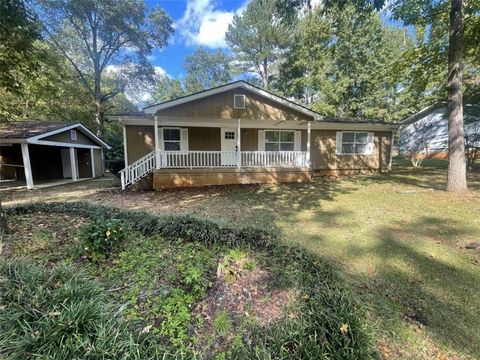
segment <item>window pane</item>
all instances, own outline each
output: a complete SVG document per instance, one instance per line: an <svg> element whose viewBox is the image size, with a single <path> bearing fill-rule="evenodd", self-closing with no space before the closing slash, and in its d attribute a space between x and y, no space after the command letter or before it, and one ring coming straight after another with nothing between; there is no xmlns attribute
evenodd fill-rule
<svg viewBox="0 0 480 360"><path fill-rule="evenodd" d="M279 132L277 131L266 131L265 134L265 141L268 142L278 142L279 138Z"/></svg>
<svg viewBox="0 0 480 360"><path fill-rule="evenodd" d="M361 132L363 133L356 133L355 142L358 143L362 144L366 144L368 139L368 133Z"/></svg>
<svg viewBox="0 0 480 360"><path fill-rule="evenodd" d="M280 146L280 150L283 151L293 151L294 149L294 144L292 143L281 143Z"/></svg>
<svg viewBox="0 0 480 360"><path fill-rule="evenodd" d="M226 131L225 134L225 139L235 139L235 132Z"/></svg>
<svg viewBox="0 0 480 360"><path fill-rule="evenodd" d="M367 150L367 144L356 144L355 147L355 152L358 154L365 154Z"/></svg>
<svg viewBox="0 0 480 360"><path fill-rule="evenodd" d="M294 142L294 133L293 131L291 132L281 132L280 135L280 140L286 142Z"/></svg>
<svg viewBox="0 0 480 360"><path fill-rule="evenodd" d="M279 149L279 144L277 143L265 143L265 150L268 151L278 151Z"/></svg>
<svg viewBox="0 0 480 360"><path fill-rule="evenodd" d="M342 135L342 142L354 142L354 133L352 132L343 132Z"/></svg>
<svg viewBox="0 0 480 360"><path fill-rule="evenodd" d="M342 144L342 153L345 154L353 154L354 152L354 145L352 144Z"/></svg>
<svg viewBox="0 0 480 360"><path fill-rule="evenodd" d="M163 129L163 132L164 140L168 141L169 140L181 141L180 140L180 129Z"/></svg>
<svg viewBox="0 0 480 360"><path fill-rule="evenodd" d="M176 151L180 150L180 142L164 142L164 146L166 151Z"/></svg>

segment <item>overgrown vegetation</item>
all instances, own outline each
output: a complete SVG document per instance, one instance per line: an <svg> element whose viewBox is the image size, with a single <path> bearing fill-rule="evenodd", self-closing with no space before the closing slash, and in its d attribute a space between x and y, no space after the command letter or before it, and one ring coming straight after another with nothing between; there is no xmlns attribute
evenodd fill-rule
<svg viewBox="0 0 480 360"><path fill-rule="evenodd" d="M116 318L107 304L104 291L98 284L76 269L68 266L61 266L53 270L35 266L23 261L4 262L0 260L0 305L0 354L2 358L20 359L33 358L69 359L77 358L90 359L98 358L141 359L157 357L163 354L147 334L132 334L120 318Z"/></svg>
<svg viewBox="0 0 480 360"><path fill-rule="evenodd" d="M114 228L120 223L131 232L120 247L108 247L109 258L99 258L96 264L73 257L68 261L72 267L65 271L69 277L55 280L56 268L64 269L63 265L57 264L50 270L41 270L33 281L27 280L15 289L31 299L41 298L41 318L31 320L38 324L50 313L62 319L70 315L61 304L66 298L57 297L56 292L64 293L63 287L71 289L71 282L87 282L95 292L86 296L78 295L79 301L93 302L97 312L89 318L77 317L77 326L68 333L83 345L74 342L64 351L78 351L71 356L114 357L118 349L128 348L128 355L144 346L143 353L155 358L161 353L170 353L191 358L197 356L210 358L263 359L272 358L299 359L316 357L338 359L370 358L374 356L372 340L366 327L362 308L336 271L326 262L298 248L285 247L279 243L277 234L249 227L238 228L192 216L158 217L145 213L96 206L84 203L36 203L7 209L10 218L34 217L38 214L87 218L79 233L89 233L95 228L101 236L106 235L106 222L97 219L116 219ZM211 320L195 307L218 285L218 271L228 274L226 287L235 285L236 280L260 270L268 277L260 277L270 291L292 287L299 296L294 297L283 314L279 312L277 321L269 323L256 322L254 309L245 308L248 315L239 316L226 308L218 308L212 316L212 331L202 326ZM38 337L36 353L46 356L63 344L65 337L60 332L48 331L54 340ZM14 335L17 330L11 322L1 321L12 342L1 351L6 357L13 357L19 350L30 356L16 341ZM5 292L13 318L20 316L25 300L9 290ZM82 268L104 287L109 287L107 292L83 274L74 275L72 268ZM198 331L209 333L205 349L196 345ZM19 266L31 269L28 263L24 265L3 264L3 269ZM36 263L48 263L48 255L45 259L34 257ZM271 301L267 291L260 302ZM21 326L33 328L29 318ZM91 337L102 343L98 347ZM55 321L53 327L63 324ZM27 253L24 261L30 261Z"/></svg>

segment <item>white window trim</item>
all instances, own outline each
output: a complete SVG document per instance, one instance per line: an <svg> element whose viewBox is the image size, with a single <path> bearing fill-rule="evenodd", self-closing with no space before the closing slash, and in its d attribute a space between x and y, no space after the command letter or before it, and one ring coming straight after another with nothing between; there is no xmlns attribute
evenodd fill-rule
<svg viewBox="0 0 480 360"><path fill-rule="evenodd" d="M336 154L339 155L351 156L358 155L373 155L373 151L374 133L366 131L338 131L336 138L337 143L336 146ZM357 144L355 140L358 133L363 133L367 134L366 151L363 153L343 153L343 133L354 133L354 142L345 142L345 144L349 144L353 145L354 149L356 144Z"/></svg>
<svg viewBox="0 0 480 360"><path fill-rule="evenodd" d="M274 143L279 144L278 151L295 151L296 144L295 140L296 138L296 134L295 130L283 130L271 129L267 129L263 131L264 140L263 145L264 143L264 148L265 150L267 144L269 144ZM267 141L266 134L267 136L267 132L278 132L279 134L279 140L275 142L273 141ZM280 141L281 137L280 133L281 133L284 132L293 133L294 137L293 141ZM281 143L289 144L293 144L293 150L281 150Z"/></svg>
<svg viewBox="0 0 480 360"><path fill-rule="evenodd" d="M174 151L183 152L188 151L189 144L188 143L188 128L172 127L161 127L163 128L159 128L159 149L163 151ZM180 134L180 140L165 140L164 137L164 130L167 129L179 130ZM165 150L165 142L177 142L181 145L179 150Z"/></svg>
<svg viewBox="0 0 480 360"><path fill-rule="evenodd" d="M72 130L74 129L70 130L70 137L72 141L77 141L77 134L76 130Z"/></svg>
<svg viewBox="0 0 480 360"><path fill-rule="evenodd" d="M245 94L234 94L234 109L245 109L246 107L246 98ZM243 99L243 107L237 106L237 100L236 102L237 97L239 97Z"/></svg>

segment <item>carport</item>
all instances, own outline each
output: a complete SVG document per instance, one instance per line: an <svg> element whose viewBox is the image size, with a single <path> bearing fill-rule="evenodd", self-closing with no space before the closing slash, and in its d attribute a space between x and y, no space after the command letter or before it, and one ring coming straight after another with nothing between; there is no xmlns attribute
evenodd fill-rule
<svg viewBox="0 0 480 360"><path fill-rule="evenodd" d="M0 179L2 186L15 187L23 184L28 189L46 185L97 177L104 175L104 150L110 147L106 144L83 125L79 123L73 124L34 122L11 123L0 127Z"/></svg>

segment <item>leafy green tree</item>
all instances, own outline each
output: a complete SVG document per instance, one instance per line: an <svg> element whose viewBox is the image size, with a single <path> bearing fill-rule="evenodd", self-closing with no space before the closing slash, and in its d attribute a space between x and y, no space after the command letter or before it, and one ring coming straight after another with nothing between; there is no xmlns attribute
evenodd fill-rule
<svg viewBox="0 0 480 360"><path fill-rule="evenodd" d="M148 10L143 1L137 0L122 0L118 1L108 0L39 0L37 10L44 25L45 36L66 59L75 70L79 77L80 82L87 91L92 100L98 136L104 137L104 115L103 107L106 102L124 91L128 79L132 77L150 79L153 75L153 68L149 63L147 57L154 47L161 48L166 46L169 36L173 33L172 22L171 18L161 9ZM111 81L107 90L103 86L106 67L113 64L119 65L122 70L116 73L117 81Z"/></svg>
<svg viewBox="0 0 480 360"><path fill-rule="evenodd" d="M252 0L247 6L243 13L239 15L235 15L232 22L229 26L226 35L226 40L233 51L236 61L243 71L257 74L261 79L264 88L269 88L277 72L277 68L283 57L291 42L291 28L281 21L276 14L276 5L275 0Z"/></svg>
<svg viewBox="0 0 480 360"><path fill-rule="evenodd" d="M181 81L176 79L171 78L165 75L163 75L157 79L152 96L153 103L165 102L166 101L172 100L185 95L186 94Z"/></svg>
<svg viewBox="0 0 480 360"><path fill-rule="evenodd" d="M0 4L0 87L6 92L19 94L22 90L22 83L21 78L26 74L35 75L38 68L38 62L42 55L35 46L35 42L41 38L40 25L38 21L26 7L24 1L20 0L1 0Z"/></svg>
<svg viewBox="0 0 480 360"><path fill-rule="evenodd" d="M378 13L370 14L358 13L353 6L348 6L341 10L333 10L325 14L321 8L314 9L299 22L295 43L281 67L281 76L278 85L279 89L288 96L293 96L321 113L332 116L393 119L397 116L399 109L404 107L397 91L400 84L392 78L391 73L393 66L406 48L411 46L410 41L404 31L384 25Z"/></svg>
<svg viewBox="0 0 480 360"><path fill-rule="evenodd" d="M438 57L448 67L447 76L445 80L448 99L449 127L449 158L447 191L458 192L467 191L463 111L463 84L464 56L471 56L471 52L476 53L480 43L475 42L479 27L479 0L470 1L465 4L465 0L445 0L435 1L413 0L397 0L389 2L382 0L324 0L324 9L329 10L335 8L343 9L347 4L352 4L359 12L368 13L375 9L380 9L387 5L394 19L403 21L404 25L419 25L427 28L436 26L438 21L448 13L448 20L443 29L449 35L446 50L447 57ZM277 0L277 10L286 19L290 18L290 14L309 4L310 0L295 0L290 3L285 0ZM467 22L464 18L467 13Z"/></svg>
<svg viewBox="0 0 480 360"><path fill-rule="evenodd" d="M193 93L228 83L232 78L234 71L231 65L231 59L225 52L219 49L215 51L209 51L203 48L197 48L194 53L185 58L184 66L186 71L186 75L183 82L185 91L188 93ZM174 83L175 87L179 85Z"/></svg>

